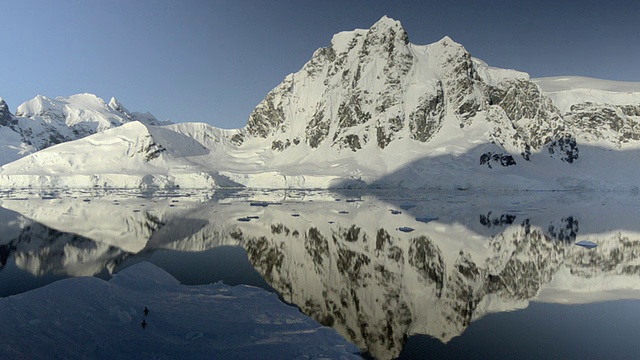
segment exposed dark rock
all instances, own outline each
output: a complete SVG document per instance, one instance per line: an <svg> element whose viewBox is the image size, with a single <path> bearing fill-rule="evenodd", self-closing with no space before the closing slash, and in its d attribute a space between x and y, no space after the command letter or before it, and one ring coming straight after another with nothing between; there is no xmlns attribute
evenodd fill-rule
<svg viewBox="0 0 640 360"><path fill-rule="evenodd" d="M8 106L4 100L0 98L0 126L8 126L13 128L13 126L17 125L17 121L14 117L10 112Z"/></svg>
<svg viewBox="0 0 640 360"><path fill-rule="evenodd" d="M484 165L486 164L488 168L492 168L492 164L499 164L504 167L516 165L516 163L512 155L505 154L499 153L488 152L481 155L480 160L480 165Z"/></svg>
<svg viewBox="0 0 640 360"><path fill-rule="evenodd" d="M311 228L305 235L305 247L307 251L312 258L316 266L321 267L323 263L323 259L329 259L329 254L328 241L320 232L317 228Z"/></svg>
<svg viewBox="0 0 640 360"><path fill-rule="evenodd" d="M291 144L288 138L285 143L280 140L275 140L272 142L272 146L271 149L275 151L282 151L290 146Z"/></svg>
<svg viewBox="0 0 640 360"><path fill-rule="evenodd" d="M560 224L553 224L549 225L547 232L552 239L558 241L566 243L571 243L575 242L579 229L579 225L577 220L573 216L569 216L569 217L561 219Z"/></svg>
<svg viewBox="0 0 640 360"><path fill-rule="evenodd" d="M417 109L409 115L409 126L412 138L422 142L426 142L438 132L441 128L445 112L443 91L441 82L438 82L436 86L436 95L421 98Z"/></svg>
<svg viewBox="0 0 640 360"><path fill-rule="evenodd" d="M430 282L435 283L438 296L441 296L444 283L444 261L440 251L427 236L419 236L421 237L411 239L411 244L409 249L408 260L410 265L416 268L423 278L424 279Z"/></svg>
<svg viewBox="0 0 640 360"><path fill-rule="evenodd" d="M487 215L479 214L479 220L482 225L488 228L502 227L507 226L513 224L516 218L516 215L510 214L502 214L499 216L494 216L491 211L486 214Z"/></svg>
<svg viewBox="0 0 640 360"><path fill-rule="evenodd" d="M345 136L343 140L344 144L350 148L354 152L362 148L358 135L352 134L350 134Z"/></svg>
<svg viewBox="0 0 640 360"><path fill-rule="evenodd" d="M572 163L579 158L579 149L577 145L576 140L571 134L564 134L564 135L554 140L549 143L547 148L550 155L555 156L559 156L563 162Z"/></svg>
<svg viewBox="0 0 640 360"><path fill-rule="evenodd" d="M267 96L254 110L251 114L246 129L253 136L265 138L269 135L274 133L285 121L284 110L280 104L276 104L275 95L284 85L284 83L277 88L271 91Z"/></svg>
<svg viewBox="0 0 640 360"><path fill-rule="evenodd" d="M640 140L640 118L638 118L640 111L640 106L629 105L623 106L604 104L596 104L588 102L572 105L569 113L565 115L571 125L591 135L595 139L606 139L619 145L623 143ZM611 136L609 132L614 132L615 135Z"/></svg>
<svg viewBox="0 0 640 360"><path fill-rule="evenodd" d="M312 148L316 148L325 140L329 133L330 127L330 123L329 119L324 119L324 104L320 103L315 112L310 122L308 123L305 131L306 133L308 143Z"/></svg>
<svg viewBox="0 0 640 360"><path fill-rule="evenodd" d="M241 146L243 144L244 140L244 135L241 133L237 133L232 136L230 140L231 143L237 146Z"/></svg>
<svg viewBox="0 0 640 360"><path fill-rule="evenodd" d="M145 158L147 162L159 157L162 153L167 150L161 145L156 143L152 140L150 136L147 136L147 141L143 144L142 144L138 150L138 154L144 154Z"/></svg>

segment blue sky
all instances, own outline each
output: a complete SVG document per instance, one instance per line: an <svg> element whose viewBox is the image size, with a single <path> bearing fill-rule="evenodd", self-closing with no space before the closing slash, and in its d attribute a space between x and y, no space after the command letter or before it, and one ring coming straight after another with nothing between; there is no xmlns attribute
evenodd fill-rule
<svg viewBox="0 0 640 360"><path fill-rule="evenodd" d="M2 50L0 60L0 96L7 101L12 111L21 103L39 94L52 97L85 92L94 93L108 101L113 95L131 110L152 113L162 120L207 122L219 127L232 128L244 126L252 109L288 74L299 70L318 47L328 46L333 34L342 31L369 27L385 14L402 22L412 43L429 44L447 35L465 46L470 53L493 66L523 70L534 76L576 75L615 80L640 81L640 2L621 0L597 1L501 1L398 1L351 0L347 1L265 0L248 1L184 0L63 0L6 0L1 4Z"/></svg>

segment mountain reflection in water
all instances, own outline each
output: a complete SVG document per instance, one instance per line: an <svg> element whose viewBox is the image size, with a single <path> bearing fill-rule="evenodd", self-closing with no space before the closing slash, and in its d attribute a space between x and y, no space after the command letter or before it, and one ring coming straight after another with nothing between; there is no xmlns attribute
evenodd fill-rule
<svg viewBox="0 0 640 360"><path fill-rule="evenodd" d="M333 327L372 356L383 359L398 357L407 342L415 352L428 343L434 349L464 342L466 328L485 315L528 308L530 303L563 304L593 303L607 300L640 299L640 209L637 195L561 193L527 193L485 194L472 192L404 194L390 192L268 191L233 191L212 193L193 192L142 194L124 192L82 193L2 193L0 252L0 281L8 283L7 268L13 267L12 278L18 272L34 274L33 287L41 286L43 277L51 281L66 276L108 276L131 263L150 258L176 272L199 274L187 282L225 280L211 270L220 258L199 255L208 251L241 246L245 253L226 252L222 257L236 256L239 260L224 266L228 269L236 265L252 284L275 289L281 297L321 323ZM575 245L577 241L590 240L599 246L591 250ZM594 321L607 322L606 318L594 317ZM256 280L255 270L264 278ZM490 316L476 324L486 324Z"/></svg>

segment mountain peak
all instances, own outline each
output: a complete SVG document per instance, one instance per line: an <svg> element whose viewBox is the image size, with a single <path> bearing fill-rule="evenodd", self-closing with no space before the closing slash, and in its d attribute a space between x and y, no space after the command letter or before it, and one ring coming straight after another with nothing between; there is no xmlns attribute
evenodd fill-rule
<svg viewBox="0 0 640 360"><path fill-rule="evenodd" d="M108 107L116 111L123 113L129 113L129 111L114 97L113 96L108 104Z"/></svg>
<svg viewBox="0 0 640 360"><path fill-rule="evenodd" d="M8 121L11 120L12 116L9 110L7 103L0 97L0 125L2 125Z"/></svg>
<svg viewBox="0 0 640 360"><path fill-rule="evenodd" d="M440 44L444 46L447 46L453 44L457 44L456 42L452 40L449 36L445 35L443 38L436 42L436 43Z"/></svg>
<svg viewBox="0 0 640 360"><path fill-rule="evenodd" d="M440 68L446 64L451 62L451 59L457 58L466 61L470 61L470 55L463 45L454 41L449 36L445 36L437 42L427 45L430 53L433 58L441 59L438 62Z"/></svg>
<svg viewBox="0 0 640 360"><path fill-rule="evenodd" d="M432 47L445 48L454 48L464 49L464 47L462 44L458 43L448 36L445 36L438 41L430 45L434 46Z"/></svg>
<svg viewBox="0 0 640 360"><path fill-rule="evenodd" d="M391 18L390 18L385 15L371 27L368 31L370 35L382 37L383 39L392 40L390 39L400 40L401 43L408 44L408 36L404 28L400 22Z"/></svg>
<svg viewBox="0 0 640 360"><path fill-rule="evenodd" d="M382 27L386 28L390 27L399 28L403 28L402 24L400 22L385 15L381 17L381 19L376 22L371 28L382 28Z"/></svg>
<svg viewBox="0 0 640 360"><path fill-rule="evenodd" d="M52 106L53 101L45 96L41 95L37 95L32 99L27 101L18 106L16 113L17 116L25 117L29 117L37 115L43 113L48 106Z"/></svg>

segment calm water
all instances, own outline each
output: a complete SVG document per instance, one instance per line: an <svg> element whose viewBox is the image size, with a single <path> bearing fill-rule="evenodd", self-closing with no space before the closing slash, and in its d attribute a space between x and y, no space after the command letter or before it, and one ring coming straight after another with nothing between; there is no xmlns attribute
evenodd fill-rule
<svg viewBox="0 0 640 360"><path fill-rule="evenodd" d="M0 193L0 297L17 294L69 276L97 276L105 279L138 261L152 261L186 284L205 284L221 280L229 284L250 284L276 292L285 300L323 324L333 327L373 358L397 358L634 358L640 351L637 335L640 331L640 197L631 194L529 193L484 194L471 192L429 193L294 191L253 192L249 191L205 193L192 192L133 193L125 192L95 192ZM589 240L598 246L590 250L575 244Z"/></svg>

